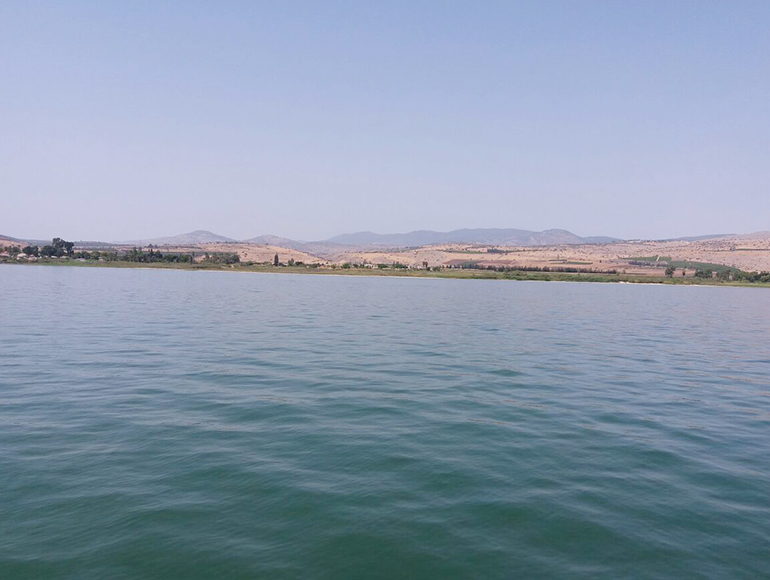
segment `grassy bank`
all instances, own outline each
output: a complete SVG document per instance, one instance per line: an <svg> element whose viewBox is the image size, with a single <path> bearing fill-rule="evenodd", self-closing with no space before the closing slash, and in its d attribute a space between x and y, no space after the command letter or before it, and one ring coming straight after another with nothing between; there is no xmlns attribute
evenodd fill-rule
<svg viewBox="0 0 770 580"><path fill-rule="evenodd" d="M330 275L423 278L521 280L591 282L598 283L645 283L650 284L728 286L741 287L770 287L770 284L728 281L687 277L644 276L619 274L603 274L517 271L501 272L486 270L447 268L436 270L347 268L334 268L299 266L286 266L196 263L147 263L116 261L82 261L67 259L42 259L35 262L5 262L0 265L73 267L96 268L128 268L243 272Z"/></svg>

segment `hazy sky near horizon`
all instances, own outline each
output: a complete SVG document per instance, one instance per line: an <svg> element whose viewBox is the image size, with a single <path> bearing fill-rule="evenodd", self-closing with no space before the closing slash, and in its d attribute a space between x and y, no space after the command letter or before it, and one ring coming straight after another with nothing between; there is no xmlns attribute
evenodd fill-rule
<svg viewBox="0 0 770 580"><path fill-rule="evenodd" d="M115 240L172 235L201 228L239 239L270 233L309 241L352 231L402 232L418 229L448 230L465 227L564 228L581 235L653 238L770 229L770 1L516 1L140 2L32 2L2 2L0 14L0 233L17 237Z"/></svg>

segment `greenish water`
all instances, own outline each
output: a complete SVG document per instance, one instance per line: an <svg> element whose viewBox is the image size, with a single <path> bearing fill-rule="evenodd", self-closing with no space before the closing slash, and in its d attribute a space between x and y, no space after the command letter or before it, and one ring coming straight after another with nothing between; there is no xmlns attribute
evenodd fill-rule
<svg viewBox="0 0 770 580"><path fill-rule="evenodd" d="M0 266L0 579L391 578L627 578L770 578L770 292L754 289L343 277Z"/></svg>

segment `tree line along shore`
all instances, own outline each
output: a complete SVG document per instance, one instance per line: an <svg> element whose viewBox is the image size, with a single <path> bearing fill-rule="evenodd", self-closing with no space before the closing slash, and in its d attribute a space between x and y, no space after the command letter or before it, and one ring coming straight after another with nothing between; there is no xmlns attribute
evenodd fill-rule
<svg viewBox="0 0 770 580"><path fill-rule="evenodd" d="M490 279L603 282L658 283L688 285L770 286L770 272L748 272L733 268L705 264L695 269L694 276L685 277L686 267L677 268L675 264L669 265L658 276L626 274L616 269L581 268L572 266L499 266L483 265L473 262L431 266L426 261L416 266L411 266L398 262L372 264L348 262L323 264L281 259L277 252L271 261L260 262L243 261L236 252L210 252L206 251L174 252L155 247L112 248L100 250L75 250L74 243L55 237L51 243L42 246L14 244L0 247L0 263L122 267L145 267L202 270L230 270L268 272L428 277L466 279Z"/></svg>

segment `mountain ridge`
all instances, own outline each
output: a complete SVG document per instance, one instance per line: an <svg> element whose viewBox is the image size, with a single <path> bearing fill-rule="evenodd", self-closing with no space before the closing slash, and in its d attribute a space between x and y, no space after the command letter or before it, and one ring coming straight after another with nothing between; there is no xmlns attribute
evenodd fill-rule
<svg viewBox="0 0 770 580"><path fill-rule="evenodd" d="M237 240L220 235L207 230L194 230L194 231L173 236L115 242L116 245L139 245L143 246L150 245L189 245L220 242L236 242Z"/></svg>
<svg viewBox="0 0 770 580"><path fill-rule="evenodd" d="M275 246L299 250L307 247L308 243L283 237L270 234L266 234L247 239L241 240L244 243Z"/></svg>
<svg viewBox="0 0 770 580"><path fill-rule="evenodd" d="M589 243L608 243L619 239L602 236L582 237L563 229L552 229L537 231L509 228L466 228L445 232L440 232L429 230L419 230L398 234L380 234L365 231L335 236L323 242L345 245L380 246L419 246L449 243L471 243L518 246L555 245L573 245Z"/></svg>
<svg viewBox="0 0 770 580"><path fill-rule="evenodd" d="M371 231L362 231L337 235L323 240L306 242L269 234L238 240L206 230L197 230L179 235L114 242L82 241L74 242L79 246L175 246L193 245L215 243L241 243L282 247L303 251L361 248L394 248L415 247L453 243L480 244L494 246L539 246L605 244L629 240L605 236L579 236L565 229L550 229L539 231L510 228L465 228L444 232L429 230L416 230L404 233L379 234ZM656 241L698 241L732 237L745 239L770 236L770 231L745 234L714 234L666 238ZM8 243L45 245L48 241L19 238L0 234L0 239Z"/></svg>

